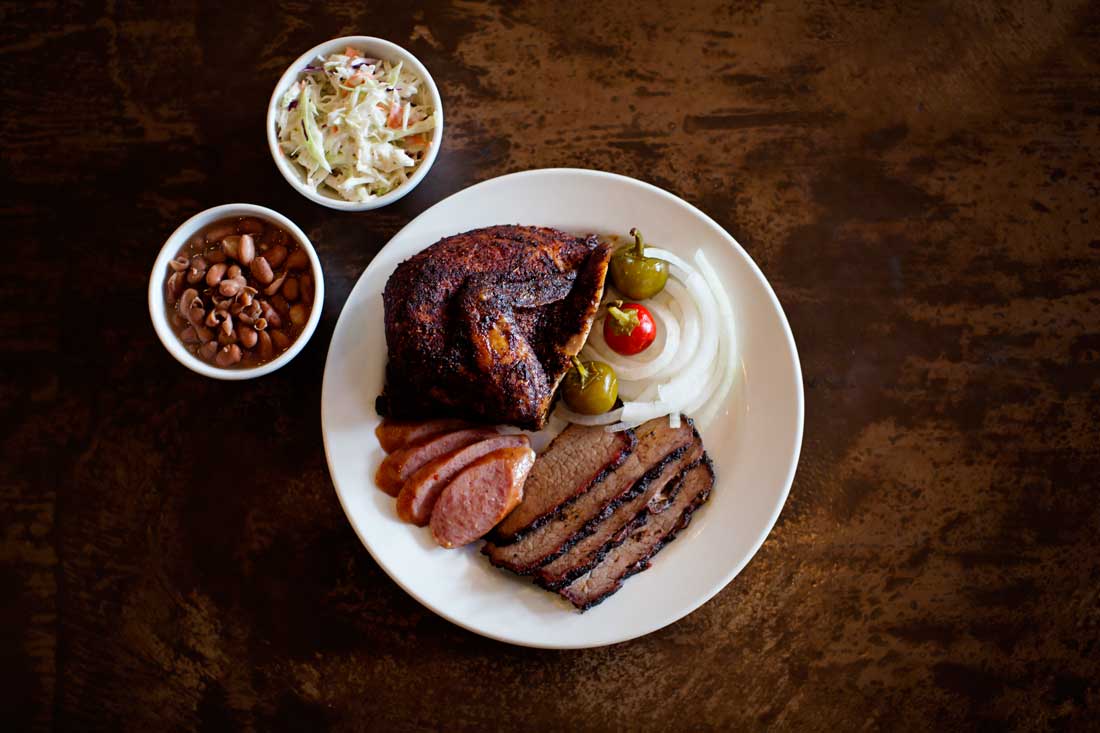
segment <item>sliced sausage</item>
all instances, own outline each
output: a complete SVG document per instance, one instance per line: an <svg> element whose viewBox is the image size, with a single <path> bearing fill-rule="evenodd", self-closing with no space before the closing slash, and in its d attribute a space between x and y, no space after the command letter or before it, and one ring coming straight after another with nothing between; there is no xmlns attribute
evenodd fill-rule
<svg viewBox="0 0 1100 733"><path fill-rule="evenodd" d="M498 435L450 452L431 461L420 468L404 483L397 500L397 513L403 520L421 526L426 526L429 522L433 508L441 492L456 475L474 461L489 453L506 447L529 447L529 439L524 435Z"/></svg>
<svg viewBox="0 0 1100 733"><path fill-rule="evenodd" d="M524 482L535 460L535 452L528 447L512 447L497 450L480 458L457 475L445 488L435 504L430 521L431 532L436 542L444 548L453 548L467 544L485 535L522 501Z"/></svg>
<svg viewBox="0 0 1100 733"><path fill-rule="evenodd" d="M394 451L385 458L377 471L376 478L377 485L392 496L397 496L405 481L417 470L430 461L445 454L498 434L493 431L485 429L466 429L429 437L408 447Z"/></svg>
<svg viewBox="0 0 1100 733"><path fill-rule="evenodd" d="M404 448L432 436L445 432L464 429L470 427L469 423L456 419L441 419L422 421L400 421L385 419L375 430L376 435L384 451L388 453Z"/></svg>

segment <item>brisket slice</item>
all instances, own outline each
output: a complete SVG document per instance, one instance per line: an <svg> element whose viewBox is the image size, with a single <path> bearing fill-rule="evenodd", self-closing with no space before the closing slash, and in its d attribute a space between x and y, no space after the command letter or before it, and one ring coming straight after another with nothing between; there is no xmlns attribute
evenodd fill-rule
<svg viewBox="0 0 1100 733"><path fill-rule="evenodd" d="M649 469L674 451L691 443L695 433L692 422L684 418L679 428L670 428L668 418L662 417L647 422L637 428L636 448L617 469L567 505L550 521L523 536L519 541L503 546L495 542L488 543L481 549L494 565L522 574L530 573L569 550L573 545L591 534L619 505L643 491L639 481Z"/></svg>
<svg viewBox="0 0 1100 733"><path fill-rule="evenodd" d="M573 424L564 429L537 459L525 486L523 501L494 530L490 538L498 545L510 545L538 528L557 515L574 500L605 479L609 472L617 468L635 448L636 442L634 431L608 432L599 426L583 426Z"/></svg>
<svg viewBox="0 0 1100 733"><path fill-rule="evenodd" d="M655 495L677 479L685 469L699 460L704 453L702 441L696 433L694 440L688 445L679 447L650 469L638 482L641 486L636 495L618 506L591 534L580 541L564 554L539 569L535 577L535 582L546 589L556 590L578 578L600 562L606 554L624 541L629 535L629 527Z"/></svg>
<svg viewBox="0 0 1100 733"><path fill-rule="evenodd" d="M620 589L627 578L650 567L651 559L683 529L689 524L694 511L708 499L714 480L713 466L705 453L703 458L685 471L667 490L651 499L650 506L639 514L636 525L624 542L609 552L597 566L559 591L561 595L582 611L593 607Z"/></svg>

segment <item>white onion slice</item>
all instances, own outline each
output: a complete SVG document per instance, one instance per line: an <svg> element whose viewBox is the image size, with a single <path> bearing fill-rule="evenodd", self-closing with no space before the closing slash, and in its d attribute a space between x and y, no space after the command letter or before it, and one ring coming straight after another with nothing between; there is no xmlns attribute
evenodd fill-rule
<svg viewBox="0 0 1100 733"><path fill-rule="evenodd" d="M597 329L594 327L585 346L582 350L585 359L599 361L606 363L615 370L615 365L611 363L616 361L615 357L611 356L606 353L606 344L596 344L597 340L603 341L596 337ZM618 370L616 370L616 375L618 374Z"/></svg>
<svg viewBox="0 0 1100 733"><path fill-rule="evenodd" d="M671 265L680 269L688 273L694 269L688 262L672 252L659 248L646 246L644 249L644 256L666 261Z"/></svg>
<svg viewBox="0 0 1100 733"><path fill-rule="evenodd" d="M681 405L684 413L693 415L705 406L720 384L724 371L722 367L725 362L725 348L724 339L719 342L719 348L713 361L709 367L705 381L698 388L697 393L690 397Z"/></svg>
<svg viewBox="0 0 1100 733"><path fill-rule="evenodd" d="M641 381L619 380L619 397L624 403L630 401L644 401L644 399L652 399L652 397L648 398L643 398L643 393L648 390L653 383L650 381Z"/></svg>
<svg viewBox="0 0 1100 733"><path fill-rule="evenodd" d="M699 410L708 405L719 385L725 371L724 367L728 362L728 340L725 336L726 332L720 324L716 324L715 335L717 342L717 349L715 355L706 372L706 379L697 386L697 391L682 404L682 408L687 414L696 415ZM710 292L710 296L714 297L714 293ZM718 318L721 318L720 308Z"/></svg>
<svg viewBox="0 0 1100 733"><path fill-rule="evenodd" d="M621 415L622 422L642 422L662 416L666 415L673 410L673 406L666 402L661 400L649 402L632 402L624 404Z"/></svg>
<svg viewBox="0 0 1100 733"><path fill-rule="evenodd" d="M657 399L658 395L658 382L652 382L635 398L639 401L653 401Z"/></svg>
<svg viewBox="0 0 1100 733"><path fill-rule="evenodd" d="M636 428L649 420L622 421L605 427L605 431L610 432L618 432L624 430Z"/></svg>
<svg viewBox="0 0 1100 733"><path fill-rule="evenodd" d="M647 364L651 373L646 378L653 378L662 373L673 361L679 352L680 347L681 331L679 323L670 309L656 302L651 302L648 307L652 314L656 317L658 324L662 325L665 333L665 340L660 354Z"/></svg>
<svg viewBox="0 0 1100 733"><path fill-rule="evenodd" d="M658 304L652 303L647 306L654 316L659 328L664 334L663 344L656 356L648 361L637 363L631 363L615 353L607 344L603 332L602 321L594 325L586 346L597 355L597 359L606 363L613 369L619 379L631 381L640 381L653 378L670 364L677 356L680 345L680 326L669 310Z"/></svg>
<svg viewBox="0 0 1100 733"><path fill-rule="evenodd" d="M636 427L646 422L669 414L673 408L665 402L658 400L651 402L636 402L625 403L621 415L621 421L607 427L606 430L613 432Z"/></svg>
<svg viewBox="0 0 1100 733"><path fill-rule="evenodd" d="M693 357L692 362L671 380L659 388L659 394L662 400L674 405L682 405L697 394L717 354L719 337L718 308L703 277L697 273L693 273L686 284L701 314L702 342L698 353Z"/></svg>
<svg viewBox="0 0 1100 733"><path fill-rule="evenodd" d="M725 346L724 353L721 357L722 379L700 418L701 426L709 424L726 399L735 379L736 361L736 334L734 322L734 311L727 291L722 286L720 278L702 251L698 250L695 256L695 260L703 277L707 282L718 303L720 318L722 323Z"/></svg>
<svg viewBox="0 0 1100 733"><path fill-rule="evenodd" d="M605 413L594 415L588 415L577 413L571 410L560 402L554 413L555 416L558 416L569 422L589 426L606 425L618 421L622 414L624 408L618 408Z"/></svg>
<svg viewBox="0 0 1100 733"><path fill-rule="evenodd" d="M611 432L634 428L649 421L673 414L678 414L671 406L658 400L654 402L633 402L624 404L620 422L608 426L604 429Z"/></svg>
<svg viewBox="0 0 1100 733"><path fill-rule="evenodd" d="M594 349L591 343L591 338L582 349L577 356L583 361L603 361L602 355Z"/></svg>
<svg viewBox="0 0 1100 733"><path fill-rule="evenodd" d="M671 274L663 292L646 304L662 328L658 354L646 362L625 361L612 351L603 337L601 324L594 325L592 334L582 351L583 358L603 361L613 368L619 378L623 407L600 416L578 415L561 404L553 416L581 424L606 426L607 431L631 429L653 419L668 416L670 428L678 428L681 423L681 413L695 416L699 428L706 426L722 406L735 380L736 339L731 301L716 272L700 249L694 255L696 267L673 253L657 248L645 248L646 255L669 262Z"/></svg>
<svg viewBox="0 0 1100 733"><path fill-rule="evenodd" d="M688 290L680 283L675 280L669 280L666 284L665 289L680 309L683 322L680 347L673 361L654 377L661 379L678 374L695 355L699 345L701 330L700 317L698 309L695 305Z"/></svg>

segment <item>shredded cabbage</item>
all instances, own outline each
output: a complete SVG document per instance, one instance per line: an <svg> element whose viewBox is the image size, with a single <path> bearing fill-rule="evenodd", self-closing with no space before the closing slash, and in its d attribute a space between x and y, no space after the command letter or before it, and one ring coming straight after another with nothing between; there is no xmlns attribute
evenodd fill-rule
<svg viewBox="0 0 1100 733"><path fill-rule="evenodd" d="M358 202L370 200L390 192L408 180L430 149L432 133L437 123L437 112L431 106L421 80L401 63L364 57L352 47L343 52L322 57L304 69L301 76L282 97L276 123L281 151L303 168L307 184L316 190L325 185L345 200Z"/></svg>

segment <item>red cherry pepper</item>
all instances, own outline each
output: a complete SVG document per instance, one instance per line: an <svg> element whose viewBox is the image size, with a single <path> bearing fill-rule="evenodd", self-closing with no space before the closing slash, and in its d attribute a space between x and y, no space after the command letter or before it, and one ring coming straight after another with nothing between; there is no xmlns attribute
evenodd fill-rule
<svg viewBox="0 0 1100 733"><path fill-rule="evenodd" d="M610 348L620 355L635 355L645 350L656 339L656 325L648 309L637 303L624 303L615 300L608 308L608 314L604 321L604 338Z"/></svg>

